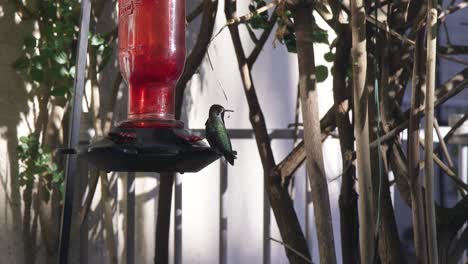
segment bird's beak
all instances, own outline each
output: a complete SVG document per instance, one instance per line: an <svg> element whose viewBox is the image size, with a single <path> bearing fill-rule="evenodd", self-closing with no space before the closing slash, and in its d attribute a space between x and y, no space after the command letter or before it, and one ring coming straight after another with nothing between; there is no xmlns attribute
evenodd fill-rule
<svg viewBox="0 0 468 264"><path fill-rule="evenodd" d="M231 110L225 109L224 112L233 112L235 111Z"/></svg>

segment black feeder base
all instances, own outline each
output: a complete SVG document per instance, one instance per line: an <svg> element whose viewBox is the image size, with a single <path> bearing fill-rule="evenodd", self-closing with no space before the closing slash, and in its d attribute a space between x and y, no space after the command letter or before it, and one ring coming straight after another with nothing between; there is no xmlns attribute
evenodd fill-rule
<svg viewBox="0 0 468 264"><path fill-rule="evenodd" d="M188 131L183 129L161 128L117 128L112 130L107 137L92 143L86 149L80 150L78 154L99 170L121 172L177 172L181 173L190 172L197 172L221 157L197 136L191 135Z"/></svg>

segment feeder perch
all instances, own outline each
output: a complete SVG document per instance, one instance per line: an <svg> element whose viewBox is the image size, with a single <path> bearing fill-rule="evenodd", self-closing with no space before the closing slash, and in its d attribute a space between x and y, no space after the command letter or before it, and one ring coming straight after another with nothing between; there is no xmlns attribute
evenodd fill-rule
<svg viewBox="0 0 468 264"><path fill-rule="evenodd" d="M152 1L138 0L119 0L119 48L118 52L120 69L124 79L128 85L129 96L127 120L121 122L105 138L91 144L85 149L80 151L80 155L97 168L105 171L180 172L197 172L219 158L218 154L197 137L183 129L184 123L175 119L175 85L183 70L185 61L185 0Z"/></svg>

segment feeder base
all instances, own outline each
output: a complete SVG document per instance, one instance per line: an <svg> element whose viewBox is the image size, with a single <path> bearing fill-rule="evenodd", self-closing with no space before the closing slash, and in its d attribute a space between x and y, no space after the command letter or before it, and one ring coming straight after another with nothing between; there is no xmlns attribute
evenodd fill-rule
<svg viewBox="0 0 468 264"><path fill-rule="evenodd" d="M190 134L188 130L169 128L128 128L116 127L110 132L108 136L91 144L85 149L79 151L79 155L100 170L122 172L176 172L180 173L191 172L197 172L221 157L198 137Z"/></svg>

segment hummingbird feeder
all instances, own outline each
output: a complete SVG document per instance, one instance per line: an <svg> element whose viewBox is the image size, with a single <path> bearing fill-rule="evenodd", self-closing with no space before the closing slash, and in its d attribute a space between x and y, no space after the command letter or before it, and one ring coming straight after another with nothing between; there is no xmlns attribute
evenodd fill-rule
<svg viewBox="0 0 468 264"><path fill-rule="evenodd" d="M128 115L127 119L119 123L105 138L90 145L82 155L92 164L100 169L108 171L195 172L199 171L217 159L218 155L198 137L185 130L183 122L175 119L175 91L176 83L183 70L185 61L185 0L119 0L119 36L118 55L121 74L128 85Z"/></svg>

